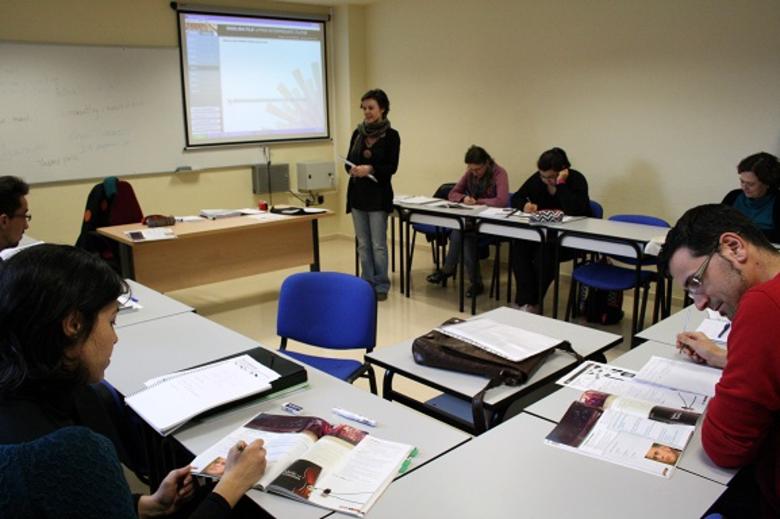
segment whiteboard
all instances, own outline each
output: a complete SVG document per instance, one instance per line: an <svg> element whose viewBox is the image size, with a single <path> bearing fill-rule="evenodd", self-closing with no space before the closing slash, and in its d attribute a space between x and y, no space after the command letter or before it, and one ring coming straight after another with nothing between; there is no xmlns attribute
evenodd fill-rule
<svg viewBox="0 0 780 519"><path fill-rule="evenodd" d="M184 123L178 48L151 48L32 44L0 42L0 174L18 175L30 183L38 183L175 171L179 167L186 166L197 169L254 164L264 161L259 145L240 147L185 151Z"/></svg>

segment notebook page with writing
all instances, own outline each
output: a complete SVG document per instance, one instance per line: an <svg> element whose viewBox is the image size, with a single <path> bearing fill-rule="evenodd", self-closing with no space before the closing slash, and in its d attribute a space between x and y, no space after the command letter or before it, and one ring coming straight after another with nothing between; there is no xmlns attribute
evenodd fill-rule
<svg viewBox="0 0 780 519"><path fill-rule="evenodd" d="M714 396L714 389L722 374L722 370L694 363L690 361L682 361L653 356L642 368L637 374L636 380L709 396Z"/></svg>
<svg viewBox="0 0 780 519"><path fill-rule="evenodd" d="M456 338L514 362L518 362L556 346L562 342L561 340L512 326L499 323L488 318L474 319L451 325L443 326L437 329L442 333Z"/></svg>
<svg viewBox="0 0 780 519"><path fill-rule="evenodd" d="M279 374L268 368L246 354L227 361L188 371L178 376L163 381L126 398L126 403L140 416L161 434L166 435L192 418L203 412L242 398L271 389L271 381L279 378Z"/></svg>

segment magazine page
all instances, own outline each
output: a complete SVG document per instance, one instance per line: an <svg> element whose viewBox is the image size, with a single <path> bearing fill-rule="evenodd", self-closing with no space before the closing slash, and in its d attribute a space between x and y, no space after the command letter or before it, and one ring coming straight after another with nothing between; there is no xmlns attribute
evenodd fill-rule
<svg viewBox="0 0 780 519"><path fill-rule="evenodd" d="M336 469L325 474L320 484L326 490L312 495L310 502L331 509L361 516L366 513L396 476L407 458L413 450L413 446L384 440L371 436L367 436L347 454L342 465Z"/></svg>
<svg viewBox="0 0 780 519"><path fill-rule="evenodd" d="M278 477L274 479L268 487L269 491L282 494L295 499L309 501L312 494L315 490L325 490L318 487L318 481L329 470L341 465L344 457L368 434L363 431L347 425L336 425L329 430L306 452L284 469Z"/></svg>
<svg viewBox="0 0 780 519"><path fill-rule="evenodd" d="M267 455L266 471L254 487L264 491L270 482L274 480L285 468L311 448L323 433L331 425L321 419L314 417L298 417L266 414L262 413L215 444L199 455L191 463L192 473L217 479L223 474L225 460L230 449L240 440L250 443L257 439L263 440Z"/></svg>
<svg viewBox="0 0 780 519"><path fill-rule="evenodd" d="M624 397L593 390L587 390L580 397L579 401L591 407L595 407L604 410L610 409L614 411L625 413L634 416L671 424L679 424L695 426L701 414L676 408L655 405L649 402Z"/></svg>
<svg viewBox="0 0 780 519"><path fill-rule="evenodd" d="M687 425L674 425L630 415L610 409L604 410L588 406L581 402L573 402L561 421L546 438L546 443L582 454L646 472L661 477L669 478L693 432L694 427Z"/></svg>
<svg viewBox="0 0 780 519"><path fill-rule="evenodd" d="M675 360L657 356L653 356L636 375L636 380L645 383L706 395L712 397L714 393L715 387L721 376L723 370L687 361Z"/></svg>
<svg viewBox="0 0 780 519"><path fill-rule="evenodd" d="M636 371L591 361L586 361L556 382L560 385L583 391L590 389L662 406L703 414L710 399L707 395L669 388L652 384L636 382Z"/></svg>

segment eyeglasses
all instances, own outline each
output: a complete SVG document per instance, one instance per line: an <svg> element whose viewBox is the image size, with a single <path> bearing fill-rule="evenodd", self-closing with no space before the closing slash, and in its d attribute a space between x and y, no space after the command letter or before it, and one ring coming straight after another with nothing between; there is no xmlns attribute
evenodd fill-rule
<svg viewBox="0 0 780 519"><path fill-rule="evenodd" d="M11 218L24 218L29 222L31 221L32 217L32 215L27 213L23 214L16 214L11 216Z"/></svg>
<svg viewBox="0 0 780 519"><path fill-rule="evenodd" d="M696 295L702 291L704 282L703 279L704 275L713 256L720 251L717 249L710 253L702 264L692 276L687 279L684 285L684 289L688 292L689 295Z"/></svg>

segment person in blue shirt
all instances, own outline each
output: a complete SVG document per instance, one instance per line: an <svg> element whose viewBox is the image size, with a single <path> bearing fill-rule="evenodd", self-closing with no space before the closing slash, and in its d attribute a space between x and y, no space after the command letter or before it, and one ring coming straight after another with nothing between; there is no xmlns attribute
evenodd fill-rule
<svg viewBox="0 0 780 519"><path fill-rule="evenodd" d="M722 204L734 207L751 220L765 235L773 243L780 243L780 205L778 199L780 184L780 164L777 157L767 152L760 152L745 158L737 166L741 189L737 189L728 193L723 200Z"/></svg>

